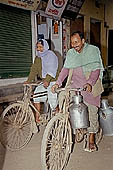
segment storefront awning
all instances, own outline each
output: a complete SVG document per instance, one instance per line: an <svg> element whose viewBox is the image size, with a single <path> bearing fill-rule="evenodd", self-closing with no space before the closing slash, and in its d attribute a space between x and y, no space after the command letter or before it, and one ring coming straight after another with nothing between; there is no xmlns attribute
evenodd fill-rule
<svg viewBox="0 0 113 170"><path fill-rule="evenodd" d="M47 3L47 6L45 10L45 13L54 17L63 18L71 19L74 20L78 14L85 0L41 0Z"/></svg>
<svg viewBox="0 0 113 170"><path fill-rule="evenodd" d="M15 7L16 7L28 10L36 11L39 5L40 1L41 0L0 0L0 4L1 3Z"/></svg>
<svg viewBox="0 0 113 170"><path fill-rule="evenodd" d="M68 0L68 2L62 14L62 17L65 18L73 20L75 20L75 19L79 13L80 10L85 0Z"/></svg>
<svg viewBox="0 0 113 170"><path fill-rule="evenodd" d="M55 17L56 17L60 18L63 12L68 1L69 0L49 0L45 11L46 14L51 15Z"/></svg>

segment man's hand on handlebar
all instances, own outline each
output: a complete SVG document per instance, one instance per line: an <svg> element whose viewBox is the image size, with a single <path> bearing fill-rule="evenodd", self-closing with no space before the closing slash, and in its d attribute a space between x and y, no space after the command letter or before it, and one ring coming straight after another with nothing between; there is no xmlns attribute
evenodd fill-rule
<svg viewBox="0 0 113 170"><path fill-rule="evenodd" d="M87 92L91 92L92 90L92 86L91 85L87 83L87 84L84 85L83 88L86 89Z"/></svg>
<svg viewBox="0 0 113 170"><path fill-rule="evenodd" d="M51 90L54 94L55 92L55 90L59 88L59 85L58 84L54 84L51 88Z"/></svg>

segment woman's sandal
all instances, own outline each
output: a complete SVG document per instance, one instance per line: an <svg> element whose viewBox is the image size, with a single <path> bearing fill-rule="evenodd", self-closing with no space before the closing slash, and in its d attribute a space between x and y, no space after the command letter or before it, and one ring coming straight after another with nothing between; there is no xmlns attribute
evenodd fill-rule
<svg viewBox="0 0 113 170"><path fill-rule="evenodd" d="M89 148L85 148L84 151L91 152L97 151L98 149L99 148L95 145L97 144L91 143L89 144Z"/></svg>

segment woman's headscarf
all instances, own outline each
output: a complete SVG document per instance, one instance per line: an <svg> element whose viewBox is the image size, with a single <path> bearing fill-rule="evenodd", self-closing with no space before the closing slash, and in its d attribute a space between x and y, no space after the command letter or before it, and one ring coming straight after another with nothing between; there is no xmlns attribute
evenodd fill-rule
<svg viewBox="0 0 113 170"><path fill-rule="evenodd" d="M44 48L43 52L37 51L36 53L37 57L40 57L42 61L42 78L45 78L47 74L48 74L54 78L55 78L58 67L58 59L56 55L50 50L49 51L49 46L46 40L42 39L41 39L43 42L43 44L42 44Z"/></svg>

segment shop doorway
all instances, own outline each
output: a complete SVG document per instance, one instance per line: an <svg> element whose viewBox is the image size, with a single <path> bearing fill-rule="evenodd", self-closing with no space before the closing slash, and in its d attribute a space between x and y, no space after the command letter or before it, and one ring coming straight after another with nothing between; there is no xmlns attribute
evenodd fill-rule
<svg viewBox="0 0 113 170"><path fill-rule="evenodd" d="M80 15L79 14L75 20L73 20L75 21L71 20L70 25L70 34L71 34L76 31L79 31L84 32L84 17Z"/></svg>
<svg viewBox="0 0 113 170"><path fill-rule="evenodd" d="M113 65L113 30L109 30L108 39L108 65Z"/></svg>
<svg viewBox="0 0 113 170"><path fill-rule="evenodd" d="M101 36L101 22L97 20L93 19L91 19L90 22L90 44L94 45L98 47L99 47L100 51L101 49L101 42L100 44Z"/></svg>
<svg viewBox="0 0 113 170"><path fill-rule="evenodd" d="M40 13L36 14L37 24L37 33L36 31L37 36L37 40L42 38L46 40L47 40L47 41L49 45L49 49L51 50L57 55L59 63L59 69L61 69L63 61L62 48L62 22L58 20L51 18L50 18L43 14L38 14Z"/></svg>

